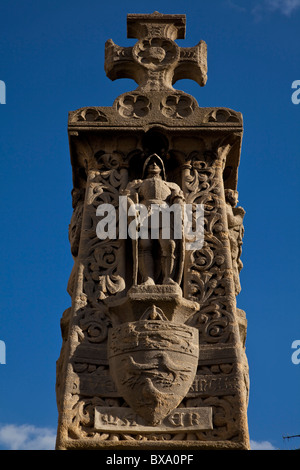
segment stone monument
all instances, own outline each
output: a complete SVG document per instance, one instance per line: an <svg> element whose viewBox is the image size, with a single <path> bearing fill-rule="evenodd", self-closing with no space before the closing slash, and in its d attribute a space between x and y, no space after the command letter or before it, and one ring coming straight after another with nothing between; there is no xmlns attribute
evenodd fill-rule
<svg viewBox="0 0 300 470"><path fill-rule="evenodd" d="M244 210L237 206L237 181L243 126L241 113L225 108L200 108L193 96L172 88L177 80L189 78L204 86L207 79L206 43L202 41L194 47L179 47L175 41L185 38L186 15L129 14L127 18L127 37L138 39L133 47L121 47L108 40L105 46L105 72L110 79L131 78L138 84L137 88L116 98L112 107L89 107L70 112L68 127L73 178L73 213L69 228L69 236L74 265L68 285L72 303L62 316L61 325L63 345L57 364L57 401L59 414L57 449L144 450L249 449L247 418L248 384L248 367L245 351L246 327L245 313L236 307L236 297L240 291L241 254ZM192 217L187 216L187 206Z"/></svg>

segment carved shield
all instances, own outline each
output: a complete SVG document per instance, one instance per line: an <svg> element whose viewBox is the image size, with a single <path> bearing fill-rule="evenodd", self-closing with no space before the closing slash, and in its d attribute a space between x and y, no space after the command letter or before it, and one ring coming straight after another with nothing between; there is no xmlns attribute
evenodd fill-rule
<svg viewBox="0 0 300 470"><path fill-rule="evenodd" d="M149 424L157 425L179 404L186 395L193 382L196 373L198 361L198 330L183 324L177 324L167 321L157 320L143 321L125 323L120 326L112 328L109 335L108 354L111 374L119 392L131 408Z"/></svg>

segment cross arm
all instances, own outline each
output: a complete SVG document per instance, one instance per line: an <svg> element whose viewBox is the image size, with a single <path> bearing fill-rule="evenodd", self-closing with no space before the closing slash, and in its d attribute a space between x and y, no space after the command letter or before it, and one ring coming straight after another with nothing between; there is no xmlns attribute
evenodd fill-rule
<svg viewBox="0 0 300 470"><path fill-rule="evenodd" d="M104 66L107 77L113 81L117 79L124 78L129 78L135 80L137 83L137 79L138 67L133 63L132 56L132 47L123 47L116 45L110 38L105 44L105 66Z"/></svg>
<svg viewBox="0 0 300 470"><path fill-rule="evenodd" d="M205 86L207 79L207 46L205 41L200 41L196 46L192 47L184 48L180 48L180 57L177 65L174 71L173 84L178 80L183 79L191 79L197 82L201 86Z"/></svg>

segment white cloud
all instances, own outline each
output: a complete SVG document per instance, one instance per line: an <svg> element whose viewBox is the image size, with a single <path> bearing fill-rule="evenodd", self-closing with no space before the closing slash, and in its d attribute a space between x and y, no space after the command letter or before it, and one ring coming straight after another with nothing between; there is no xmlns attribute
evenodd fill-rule
<svg viewBox="0 0 300 470"><path fill-rule="evenodd" d="M270 442L266 441L258 441L250 440L250 446L251 450L277 450Z"/></svg>
<svg viewBox="0 0 300 470"><path fill-rule="evenodd" d="M278 12L288 17L292 15L296 10L300 8L300 0L262 0L264 2L256 3L252 10L252 12L257 20L261 20L264 14L272 12Z"/></svg>
<svg viewBox="0 0 300 470"><path fill-rule="evenodd" d="M277 10L281 12L283 14L287 16L290 16L296 9L300 8L300 0L265 0L266 7L273 11Z"/></svg>
<svg viewBox="0 0 300 470"><path fill-rule="evenodd" d="M53 429L45 428L41 428L31 425L0 424L0 447L4 450L54 450L55 446L56 433Z"/></svg>
<svg viewBox="0 0 300 470"><path fill-rule="evenodd" d="M275 12L277 11L282 14L286 16L292 16L290 15L300 7L300 0L263 0L263 2L257 3L254 7L252 11L256 16L260 16L264 13L271 12Z"/></svg>
<svg viewBox="0 0 300 470"><path fill-rule="evenodd" d="M241 13L248 13L250 10L256 21L261 21L265 17L271 13L277 12L289 18L295 11L300 9L300 0L255 0L246 6L248 6L248 8L239 4L240 0L224 0L226 5L230 8L235 10Z"/></svg>

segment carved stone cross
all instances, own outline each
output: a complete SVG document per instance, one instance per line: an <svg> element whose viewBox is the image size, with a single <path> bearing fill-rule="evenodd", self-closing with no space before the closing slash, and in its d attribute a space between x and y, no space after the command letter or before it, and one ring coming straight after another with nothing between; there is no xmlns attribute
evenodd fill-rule
<svg viewBox="0 0 300 470"><path fill-rule="evenodd" d="M139 86L137 90L146 92L155 91L174 90L172 85L179 79L193 79L201 86L205 86L207 79L207 47L205 42L201 41L194 47L181 48L175 43L175 39L183 39L185 35L185 15L166 15L155 12L147 15L131 14L127 15L127 38L137 38L138 42L132 47L122 47L115 44L111 39L106 42L105 49L105 70L108 77L112 80L123 78L134 79Z"/></svg>
<svg viewBox="0 0 300 470"><path fill-rule="evenodd" d="M124 92L115 98L111 106L88 106L70 112L68 126L73 179L72 201L73 212L69 227L69 236L74 263L67 289L71 297L71 306L65 310L61 321L62 347L58 361L56 390L59 415L56 448L62 450L161 450L241 450L250 448L247 420L249 381L245 347L247 324L246 313L237 306L236 297L241 290L239 275L243 265L241 260L244 210L237 206L237 185L243 127L241 114L228 108L200 107L193 96L172 87L177 80L189 78L204 86L206 82L206 45L204 41L193 47L179 48L176 41L185 38L186 15L166 15L155 12L147 15L131 14L127 16L127 37L135 39L123 48L109 40L106 44L105 69L109 79L130 78L137 82L138 89Z"/></svg>

